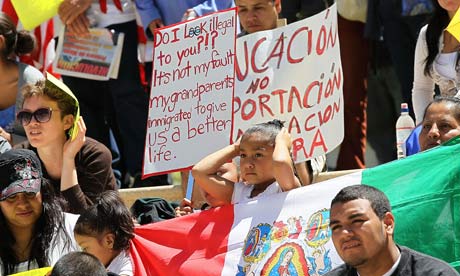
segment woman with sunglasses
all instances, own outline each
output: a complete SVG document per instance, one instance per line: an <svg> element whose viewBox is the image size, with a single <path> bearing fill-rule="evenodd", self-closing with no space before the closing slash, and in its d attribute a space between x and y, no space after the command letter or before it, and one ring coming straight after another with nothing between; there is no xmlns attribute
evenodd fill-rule
<svg viewBox="0 0 460 276"><path fill-rule="evenodd" d="M64 84L51 78L39 81L34 85L28 84L22 88L24 100L21 111L17 114L17 118L24 128L29 141L16 146L31 149L36 152L41 161L45 178L49 179L56 190L66 211L74 213L80 213L94 203L95 199L105 190L114 190L116 186L115 180L111 166L111 155L109 150L102 144L90 138L85 137L86 127L81 117L75 125L78 132L74 139L70 139L70 132L73 127L78 108L78 104L75 99L58 86L68 89Z"/></svg>
<svg viewBox="0 0 460 276"><path fill-rule="evenodd" d="M0 75L3 77L0 85L0 136L7 140L11 145L15 136L14 143L20 142L26 139L23 128L19 124L15 124L15 113L19 110L22 103L22 98L19 92L20 88L27 83L34 83L38 80L43 78L42 73L32 66L15 61L15 57L31 53L35 46L34 38L26 31L17 31L15 25L6 13L0 12Z"/></svg>

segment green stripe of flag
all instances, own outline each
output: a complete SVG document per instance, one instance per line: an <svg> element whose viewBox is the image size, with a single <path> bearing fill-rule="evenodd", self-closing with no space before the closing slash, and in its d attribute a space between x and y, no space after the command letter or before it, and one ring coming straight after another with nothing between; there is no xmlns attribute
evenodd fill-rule
<svg viewBox="0 0 460 276"><path fill-rule="evenodd" d="M397 243L439 258L444 260L460 271L460 183L459 179L460 171L460 136L439 147L396 161L363 171L362 183L374 186L382 190L389 197L396 219L395 239Z"/></svg>

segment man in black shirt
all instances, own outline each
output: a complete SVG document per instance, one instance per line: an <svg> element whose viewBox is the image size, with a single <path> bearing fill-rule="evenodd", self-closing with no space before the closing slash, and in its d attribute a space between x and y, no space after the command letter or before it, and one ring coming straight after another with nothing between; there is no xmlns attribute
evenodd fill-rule
<svg viewBox="0 0 460 276"><path fill-rule="evenodd" d="M341 190L332 201L330 212L330 225L332 232L332 240L339 255L345 263L325 275L330 276L356 276L362 276L433 275L459 275L453 268L443 261L396 244L393 238L395 222L389 201L385 194L376 188L365 185L353 185Z"/></svg>

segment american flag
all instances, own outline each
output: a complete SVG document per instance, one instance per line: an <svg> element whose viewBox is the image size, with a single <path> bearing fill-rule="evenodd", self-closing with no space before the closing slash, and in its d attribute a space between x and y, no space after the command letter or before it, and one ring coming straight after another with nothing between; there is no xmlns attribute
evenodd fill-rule
<svg viewBox="0 0 460 276"><path fill-rule="evenodd" d="M42 71L52 71L52 61L54 57L54 39L53 39L55 30L54 29L54 19L52 18L34 29L33 33L36 39L37 46L35 50L29 55L23 56L20 58L22 62L32 65ZM1 10L10 16L13 21L16 25L19 30L22 29L22 25L19 20L18 16L10 0L0 0L1 6Z"/></svg>

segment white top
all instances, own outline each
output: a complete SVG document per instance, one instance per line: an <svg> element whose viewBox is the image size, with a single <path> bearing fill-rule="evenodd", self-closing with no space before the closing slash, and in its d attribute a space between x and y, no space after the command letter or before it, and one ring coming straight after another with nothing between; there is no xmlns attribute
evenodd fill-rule
<svg viewBox="0 0 460 276"><path fill-rule="evenodd" d="M136 20L134 5L134 1L122 0L123 11L118 10L112 1L107 1L107 13L102 13L100 9L100 5L98 0L92 3L90 7L85 13L90 21L90 23L96 23L93 27L103 28L113 24L119 24L128 22ZM64 26L58 15L56 15L53 20L54 24L54 34L57 36L61 31Z"/></svg>
<svg viewBox="0 0 460 276"><path fill-rule="evenodd" d="M86 12L87 16L94 17L90 19L95 19L96 23L96 27L103 28L101 27L106 27L110 25L115 24L125 23L136 19L134 7L134 1L121 0L123 11L118 10L118 8L114 5L112 1L107 1L107 13L101 13L99 1L92 3L90 8Z"/></svg>
<svg viewBox="0 0 460 276"><path fill-rule="evenodd" d="M73 232L77 219L80 216L68 213L64 213L65 225L65 230L70 238L70 245L65 247L65 239L62 232L58 233L53 238L51 244L52 248L49 257L50 258L49 263L50 266L54 266L54 265L61 257L70 252L77 251L78 249L78 245L74 238ZM28 261L20 263L16 268L14 273L16 273L38 268L39 268L37 262L33 260L28 268ZM0 275L4 275L3 265L0 259Z"/></svg>
<svg viewBox="0 0 460 276"><path fill-rule="evenodd" d="M395 270L396 270L400 262L401 258L401 254L399 254L399 256L395 263L393 265L390 269L389 271L388 271L384 274L381 276L388 276L392 275ZM357 271L357 275L360 276L360 275Z"/></svg>
<svg viewBox="0 0 460 276"><path fill-rule="evenodd" d="M115 273L119 275L123 275L133 276L133 267L131 259L128 252L124 251L122 251L118 256L114 258L107 268L108 271L111 272Z"/></svg>
<svg viewBox="0 0 460 276"><path fill-rule="evenodd" d="M450 79L455 79L457 74L457 72L455 66L458 54L457 52L453 52L449 53L440 53L434 63L435 69L440 75Z"/></svg>
<svg viewBox="0 0 460 276"><path fill-rule="evenodd" d="M270 195L283 192L281 188L277 182L276 181L271 184L261 193L256 196L251 198L251 194L253 189L254 189L254 185L248 184L246 184L242 182L238 182L234 184L234 188L232 196L232 203L237 203L244 202L264 196Z"/></svg>
<svg viewBox="0 0 460 276"><path fill-rule="evenodd" d="M458 53L439 53L433 63L433 67L431 70L431 77L424 74L424 70L427 56L428 56L428 49L426 43L426 38L427 24L420 31L415 50L414 69L414 79L412 93L412 99L416 120L416 124L418 124L422 121L424 112L427 106L433 99L435 83L439 86L441 95L444 96L455 96L460 89L460 74L456 67L456 64ZM438 49L443 49L443 34L441 34Z"/></svg>

